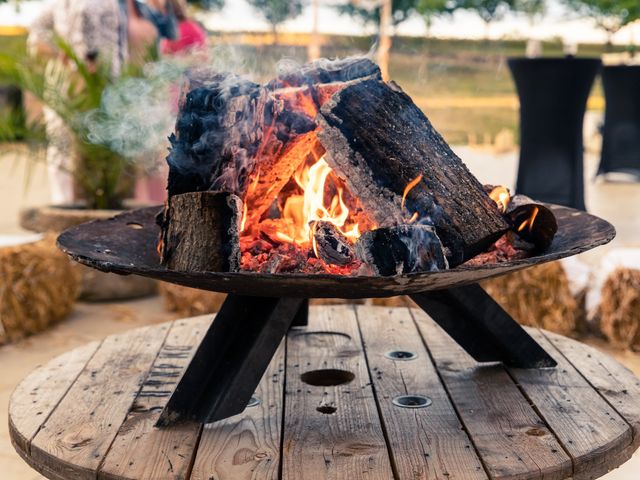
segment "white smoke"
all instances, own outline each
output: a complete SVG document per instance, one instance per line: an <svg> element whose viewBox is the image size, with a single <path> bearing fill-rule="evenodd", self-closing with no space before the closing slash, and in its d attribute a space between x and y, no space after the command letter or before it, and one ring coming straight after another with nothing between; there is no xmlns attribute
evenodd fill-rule
<svg viewBox="0 0 640 480"><path fill-rule="evenodd" d="M173 130L176 122L179 87L183 73L189 68L203 66L215 71L243 73L245 77L251 77L254 67L234 46L219 46L207 52L173 58L145 64L142 77L125 77L118 79L103 92L100 107L83 115L81 119L87 131L87 141L94 144L104 145L146 170L152 170L162 161L169 144L167 139Z"/></svg>
<svg viewBox="0 0 640 480"><path fill-rule="evenodd" d="M81 119L87 131L87 139L90 143L104 145L146 170L151 171L163 162L169 143L167 139L174 129L177 117L179 89L183 74L187 69L205 67L208 71L234 73L226 78L223 91L227 91L247 80L259 82L265 78L279 77L300 69L301 63L289 58L282 58L274 64L270 63L269 73L264 67L269 63L259 52L251 54L243 47L231 45L218 45L206 51L145 64L142 77L125 77L118 79L103 92L101 107L85 114ZM329 59L319 59L314 63L331 65ZM373 50L367 55L372 56Z"/></svg>

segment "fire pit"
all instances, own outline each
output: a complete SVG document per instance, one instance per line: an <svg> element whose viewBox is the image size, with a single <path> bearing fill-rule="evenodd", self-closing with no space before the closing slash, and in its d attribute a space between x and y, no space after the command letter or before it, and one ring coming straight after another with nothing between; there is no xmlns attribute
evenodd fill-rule
<svg viewBox="0 0 640 480"><path fill-rule="evenodd" d="M605 221L581 211L538 203L521 195L511 198L506 188L481 185L409 97L394 82L383 83L377 66L365 58L332 62L318 62L281 75L262 86L232 75L198 70L187 75L169 157L168 202L164 208L148 208L72 228L58 238L61 248L79 262L107 272L141 275L191 287L230 293L160 418L160 426L184 420L215 421L243 411L282 339L292 325L306 325L309 297L360 298L408 295L478 362L500 361L512 367L535 368L555 366L554 360L475 283L480 280L586 251L613 239L615 229Z"/></svg>

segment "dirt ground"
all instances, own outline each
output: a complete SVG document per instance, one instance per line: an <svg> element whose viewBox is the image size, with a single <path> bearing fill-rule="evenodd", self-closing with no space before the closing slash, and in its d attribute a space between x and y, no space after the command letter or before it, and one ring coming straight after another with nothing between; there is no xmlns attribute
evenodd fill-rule
<svg viewBox="0 0 640 480"><path fill-rule="evenodd" d="M43 478L28 467L15 453L10 443L7 427L6 415L10 394L22 378L38 365L72 348L113 333L125 331L143 325L171 320L173 316L165 311L159 298L153 297L148 299L119 303L88 304L79 303L71 316L63 322L46 332L15 344L0 347L0 413L4 420L0 421L0 478L10 480L34 480ZM587 204L590 211L611 221L618 229L618 236L612 245L586 255L585 260L592 264L596 263L604 251L615 246L640 246L640 217L634 209L620 207L640 204L640 184L606 184L587 181ZM48 196L45 170L40 166L30 169L29 173L30 181L29 187L25 188L26 169L24 159L17 158L11 159L0 152L0 234L22 233L16 221L19 208L29 205L41 205L47 203ZM492 153L461 147L456 150L480 179L486 183L513 185L515 178L517 153L498 155ZM593 345L606 351L640 375L640 354L611 349L604 341L590 340ZM610 480L634 480L640 477L640 454L636 454L632 460L603 478ZM590 155L587 159L587 178L591 179L596 163L596 156Z"/></svg>

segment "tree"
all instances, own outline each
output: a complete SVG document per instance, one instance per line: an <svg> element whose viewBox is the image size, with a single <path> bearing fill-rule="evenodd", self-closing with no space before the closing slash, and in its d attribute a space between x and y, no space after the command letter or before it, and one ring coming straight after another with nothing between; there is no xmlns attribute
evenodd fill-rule
<svg viewBox="0 0 640 480"><path fill-rule="evenodd" d="M563 0L569 7L574 8L577 12L586 17L592 18L597 26L606 32L607 36L607 45L611 45L613 35L625 26L634 22L640 18L640 2L637 0Z"/></svg>
<svg viewBox="0 0 640 480"><path fill-rule="evenodd" d="M487 38L489 32L490 24L495 21L500 20L505 16L507 12L514 8L515 2L517 0L458 0L457 5L458 8L474 11L485 23Z"/></svg>
<svg viewBox="0 0 640 480"><path fill-rule="evenodd" d="M349 2L343 4L337 5L338 13L351 16L359 20L366 25L380 25L382 6L383 2L379 1L350 0ZM391 23L395 26L408 19L411 14L415 9L416 4L418 0L392 0L392 8Z"/></svg>
<svg viewBox="0 0 640 480"><path fill-rule="evenodd" d="M429 36L431 27L434 19L441 16L453 13L457 6L453 0L418 0L415 9L423 18L427 31L427 37Z"/></svg>
<svg viewBox="0 0 640 480"><path fill-rule="evenodd" d="M535 23L536 18L546 13L546 0L516 0L513 7L516 12L520 12L527 16L531 24Z"/></svg>
<svg viewBox="0 0 640 480"><path fill-rule="evenodd" d="M268 21L271 26L272 32L274 36L274 43L277 43L277 27L287 19L294 18L300 15L307 2L306 0L248 0L248 3L252 5L254 9L260 12L264 18Z"/></svg>

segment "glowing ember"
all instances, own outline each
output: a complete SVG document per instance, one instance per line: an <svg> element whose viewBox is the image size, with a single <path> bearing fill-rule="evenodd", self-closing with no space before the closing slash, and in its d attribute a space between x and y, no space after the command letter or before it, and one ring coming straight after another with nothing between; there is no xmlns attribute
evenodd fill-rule
<svg viewBox="0 0 640 480"><path fill-rule="evenodd" d="M491 191L489 195L492 200L496 203L501 212L505 212L509 204L510 200L510 195L509 191L506 187L502 186L497 186Z"/></svg>
<svg viewBox="0 0 640 480"><path fill-rule="evenodd" d="M312 249L318 258L317 245L314 237L317 221L324 221L333 224L349 241L354 242L360 237L360 226L357 220L353 218L343 196L345 186L322 157L313 162L306 162L293 174L292 190L285 195L279 218L262 220L259 225L248 225L246 219L251 206L245 202L241 227L245 245L250 244L251 240L261 236L276 244L293 244L302 249Z"/></svg>
<svg viewBox="0 0 640 480"><path fill-rule="evenodd" d="M530 216L530 217L523 221L518 228L517 231L520 232L526 228L528 228L528 231L531 232L534 223L539 211L539 207L535 207Z"/></svg>

